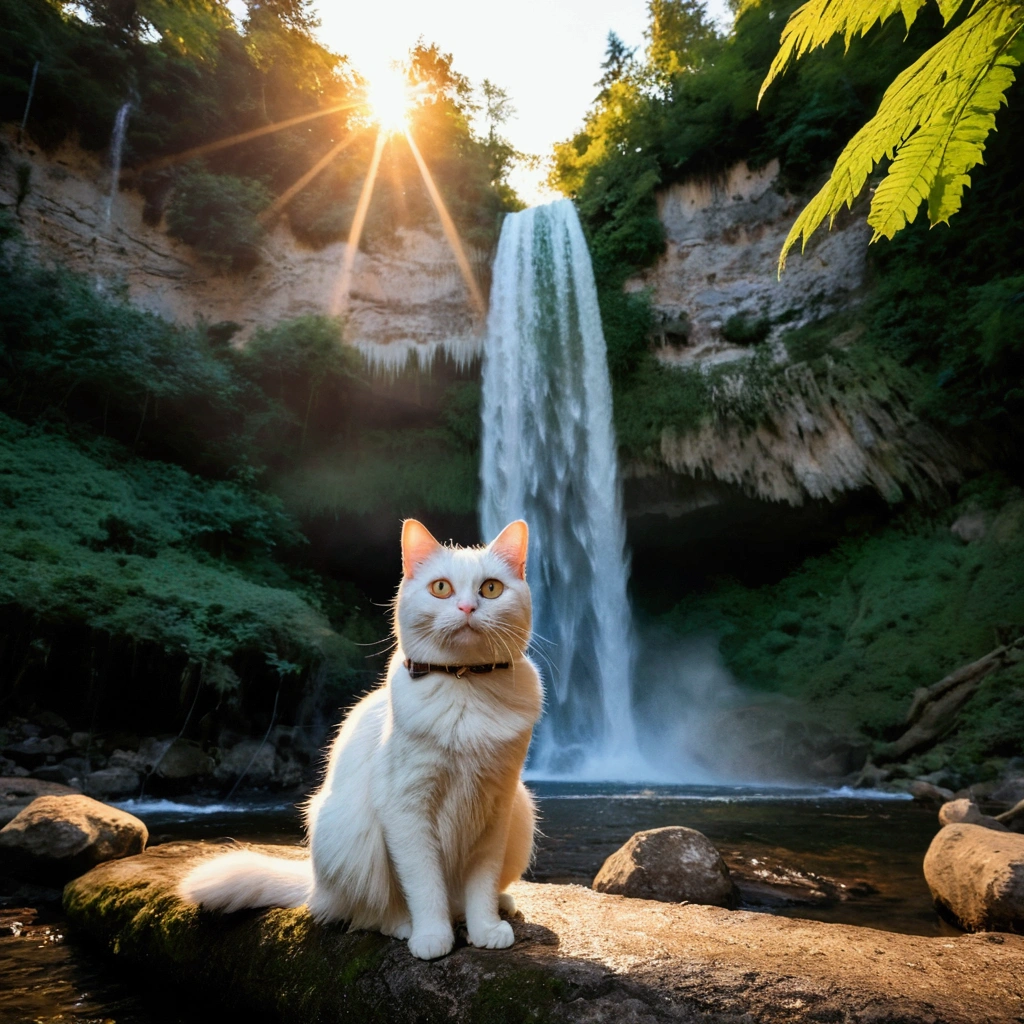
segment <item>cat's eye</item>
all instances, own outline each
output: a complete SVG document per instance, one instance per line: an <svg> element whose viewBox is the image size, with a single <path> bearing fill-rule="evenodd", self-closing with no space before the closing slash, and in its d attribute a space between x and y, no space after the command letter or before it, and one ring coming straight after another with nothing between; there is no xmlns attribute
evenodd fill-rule
<svg viewBox="0 0 1024 1024"><path fill-rule="evenodd" d="M489 579L484 582L480 590L480 595L485 598L492 599L496 598L501 595L504 589L504 585L499 581L495 579Z"/></svg>
<svg viewBox="0 0 1024 1024"><path fill-rule="evenodd" d="M433 581L429 586L429 590L432 595L439 598L447 598L451 596L453 592L452 584L447 580L442 578Z"/></svg>

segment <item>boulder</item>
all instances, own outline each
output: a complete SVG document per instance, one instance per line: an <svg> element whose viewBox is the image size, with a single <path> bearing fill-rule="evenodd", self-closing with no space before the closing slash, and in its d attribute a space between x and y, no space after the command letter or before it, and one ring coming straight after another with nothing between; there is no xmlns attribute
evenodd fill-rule
<svg viewBox="0 0 1024 1024"><path fill-rule="evenodd" d="M980 825L984 827L998 831L1006 831L1008 827L996 819L983 814L974 802L966 798L960 798L948 802L942 805L938 814L940 825L944 826L961 823Z"/></svg>
<svg viewBox="0 0 1024 1024"><path fill-rule="evenodd" d="M735 890L726 865L717 850L703 834L693 829L679 826L671 826L636 833L617 851L606 860L592 882L596 891L643 899L652 899L667 902L685 902L729 907L735 902Z"/></svg>
<svg viewBox="0 0 1024 1024"><path fill-rule="evenodd" d="M0 756L0 777L4 778L25 777L31 774L29 770L4 757Z"/></svg>
<svg viewBox="0 0 1024 1024"><path fill-rule="evenodd" d="M90 796L102 798L124 797L138 794L142 782L139 773L129 768L121 767L108 767L87 775L83 781L83 788Z"/></svg>
<svg viewBox="0 0 1024 1024"><path fill-rule="evenodd" d="M276 754L274 747L267 743L262 744L257 740L243 740L230 748L224 755L213 773L218 781L233 783L244 775L243 785L256 786L267 785L275 778Z"/></svg>
<svg viewBox="0 0 1024 1024"><path fill-rule="evenodd" d="M112 768L126 768L138 773L146 771L151 767L137 752L123 749L115 749L108 758L107 767Z"/></svg>
<svg viewBox="0 0 1024 1024"><path fill-rule="evenodd" d="M989 799L995 803L1014 806L1024 801L1024 776L1014 776L1002 780L991 792Z"/></svg>
<svg viewBox="0 0 1024 1024"><path fill-rule="evenodd" d="M1000 832L974 824L949 824L934 837L924 859L924 873L933 897L941 911L968 931L991 930L1024 931L1024 836L1006 832Z"/></svg>
<svg viewBox="0 0 1024 1024"><path fill-rule="evenodd" d="M160 845L139 856L103 864L65 887L64 904L71 936L112 958L116 967L168 982L206 1012L214 1008L223 1019L270 1019L293 1024L378 1021L466 1024L525 1022L663 1024L688 1021L805 1024L833 1021L914 1024L1008 1024L1024 1015L1024 936L916 936L704 906L659 903L601 894L584 887L520 882L510 888L520 910L511 920L517 942L506 950L479 950L460 942L449 956L429 963L413 959L404 943L375 934L315 923L304 908L215 916L181 902L175 894L182 878L200 859L222 852L223 846L185 843ZM302 850L267 846L277 856L303 856Z"/></svg>
<svg viewBox="0 0 1024 1024"><path fill-rule="evenodd" d="M40 766L67 752L69 748L68 741L56 734L45 738L34 736L28 737L18 743L10 744L3 749L4 756L23 767L30 769Z"/></svg>
<svg viewBox="0 0 1024 1024"><path fill-rule="evenodd" d="M919 778L911 783L908 790L915 801L937 808L952 800L954 795L952 791Z"/></svg>
<svg viewBox="0 0 1024 1024"><path fill-rule="evenodd" d="M151 773L157 789L171 792L183 790L198 781L213 774L215 761L195 742L179 738L171 740L160 740L152 738L143 741L139 748L138 755L140 761Z"/></svg>
<svg viewBox="0 0 1024 1024"><path fill-rule="evenodd" d="M47 764L34 769L30 773L31 777L40 780L59 783L80 789L80 781L84 773L65 762L58 764Z"/></svg>
<svg viewBox="0 0 1024 1024"><path fill-rule="evenodd" d="M148 839L147 827L134 816L82 795L67 796L40 796L15 816L0 832L0 864L12 872L47 881L63 881L76 876L105 861L141 853Z"/></svg>
<svg viewBox="0 0 1024 1024"><path fill-rule="evenodd" d="M75 795L78 791L66 785L25 777L6 777L0 777L0 826L5 825L37 798L44 795L67 796Z"/></svg>

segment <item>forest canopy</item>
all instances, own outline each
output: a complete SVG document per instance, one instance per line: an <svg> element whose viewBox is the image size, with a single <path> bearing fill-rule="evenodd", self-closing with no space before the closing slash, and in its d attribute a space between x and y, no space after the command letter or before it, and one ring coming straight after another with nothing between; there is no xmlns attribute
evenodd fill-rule
<svg viewBox="0 0 1024 1024"><path fill-rule="evenodd" d="M21 122L34 75L36 79L25 131L47 150L72 137L88 150L105 149L119 108L130 103L123 167L147 199L147 215L155 222L168 209L175 233L217 262L238 266L251 260L265 223L257 214L341 142L346 145L283 211L295 233L312 245L346 238L377 134L366 105L367 83L347 58L328 49L316 37L318 23L309 0L246 0L244 17L237 22L224 1L91 0L81 5L49 0L0 0L0 120ZM489 103L454 66L453 56L423 41L411 50L402 71L420 96L409 126L459 227L469 240L488 246L495 236L501 211L520 205L506 180L517 154L500 133L501 116L479 131L474 118L479 102ZM407 144L397 137L388 144L367 232L367 245L404 225L433 221L434 213ZM247 141L201 154L193 163L172 162L178 156L246 132L255 134ZM196 226L212 215L221 223L216 232ZM294 119L294 125L262 135L259 130Z"/></svg>

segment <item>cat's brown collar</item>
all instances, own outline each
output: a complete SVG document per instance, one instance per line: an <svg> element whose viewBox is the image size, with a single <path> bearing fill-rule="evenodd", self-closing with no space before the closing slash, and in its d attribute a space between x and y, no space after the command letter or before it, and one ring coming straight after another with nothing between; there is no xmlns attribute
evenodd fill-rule
<svg viewBox="0 0 1024 1024"><path fill-rule="evenodd" d="M433 672L442 672L454 675L460 678L468 672L474 674L486 674L496 670L507 669L511 666L509 662L496 663L477 665L444 665L415 662L411 659L406 659L403 663L412 679L418 679Z"/></svg>

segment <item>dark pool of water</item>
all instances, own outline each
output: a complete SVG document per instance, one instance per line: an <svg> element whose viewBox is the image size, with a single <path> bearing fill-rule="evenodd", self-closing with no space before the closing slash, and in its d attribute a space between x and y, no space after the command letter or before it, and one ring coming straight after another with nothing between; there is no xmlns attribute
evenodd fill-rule
<svg viewBox="0 0 1024 1024"><path fill-rule="evenodd" d="M739 885L742 905L748 909L925 935L949 932L935 913L921 871L922 857L937 828L934 813L907 802L815 791L664 787L644 789L598 784L532 783L542 817L533 880L589 884L606 857L638 830L680 824L703 831L722 852ZM27 891L0 894L0 1022L33 1021L72 1024L115 1020L121 1024L181 1024L198 1019L193 1008L186 1012L130 983L73 941L57 908ZM202 806L152 801L127 808L147 822L153 843L230 837L241 841L288 842L301 839L300 816L295 806L278 802L229 807L213 804Z"/></svg>

